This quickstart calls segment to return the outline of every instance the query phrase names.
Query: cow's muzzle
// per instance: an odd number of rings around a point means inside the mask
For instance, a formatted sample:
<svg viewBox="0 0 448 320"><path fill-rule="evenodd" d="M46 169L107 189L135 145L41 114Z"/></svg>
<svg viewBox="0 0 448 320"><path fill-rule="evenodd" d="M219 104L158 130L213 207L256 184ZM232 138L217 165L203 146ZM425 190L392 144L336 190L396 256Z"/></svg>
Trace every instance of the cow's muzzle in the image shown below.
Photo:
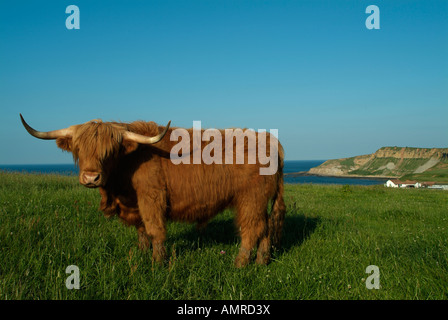
<svg viewBox="0 0 448 320"><path fill-rule="evenodd" d="M80 175L80 183L86 187L93 188L99 187L101 184L101 174L97 172L82 172Z"/></svg>

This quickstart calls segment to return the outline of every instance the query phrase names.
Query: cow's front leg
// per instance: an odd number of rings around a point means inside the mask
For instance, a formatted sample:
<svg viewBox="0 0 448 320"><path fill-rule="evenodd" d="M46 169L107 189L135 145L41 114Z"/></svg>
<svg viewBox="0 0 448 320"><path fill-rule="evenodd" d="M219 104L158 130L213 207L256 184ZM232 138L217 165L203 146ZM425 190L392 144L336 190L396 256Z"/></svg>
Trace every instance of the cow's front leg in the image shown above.
<svg viewBox="0 0 448 320"><path fill-rule="evenodd" d="M166 258L166 252L164 244L166 237L165 215L166 205L164 193L158 190L154 190L138 196L138 201L139 209L147 236L150 238L153 250L152 256L153 260L159 263L163 262Z"/></svg>
<svg viewBox="0 0 448 320"><path fill-rule="evenodd" d="M100 205L99 209L103 212L106 217L109 217L113 215L117 214L117 204L114 197L108 193L105 189L100 187L99 189L101 197Z"/></svg>
<svg viewBox="0 0 448 320"><path fill-rule="evenodd" d="M144 225L142 225L137 228L138 236L138 246L140 250L145 251L148 249L150 244L149 241L150 240L146 232Z"/></svg>

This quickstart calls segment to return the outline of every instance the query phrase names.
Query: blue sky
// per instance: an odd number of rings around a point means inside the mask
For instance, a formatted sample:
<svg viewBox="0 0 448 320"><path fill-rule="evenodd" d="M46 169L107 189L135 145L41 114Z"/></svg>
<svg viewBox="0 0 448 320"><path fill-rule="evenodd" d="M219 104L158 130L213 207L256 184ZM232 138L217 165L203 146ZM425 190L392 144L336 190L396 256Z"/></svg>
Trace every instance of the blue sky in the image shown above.
<svg viewBox="0 0 448 320"><path fill-rule="evenodd" d="M164 125L170 119L173 126L192 127L194 120L201 120L204 128L247 127L257 129L277 129L288 160L329 159L371 153L383 146L448 147L448 1L382 1L376 0L306 1L212 0L116 1L19 1L0 1L0 151L0 164L71 163L71 155L63 152L51 141L42 141L29 136L20 123L19 112L35 128L43 131L56 129L98 118L108 121L152 120ZM380 30L367 30L365 8L372 3L380 8ZM80 30L67 30L65 8L73 3L80 9Z"/></svg>

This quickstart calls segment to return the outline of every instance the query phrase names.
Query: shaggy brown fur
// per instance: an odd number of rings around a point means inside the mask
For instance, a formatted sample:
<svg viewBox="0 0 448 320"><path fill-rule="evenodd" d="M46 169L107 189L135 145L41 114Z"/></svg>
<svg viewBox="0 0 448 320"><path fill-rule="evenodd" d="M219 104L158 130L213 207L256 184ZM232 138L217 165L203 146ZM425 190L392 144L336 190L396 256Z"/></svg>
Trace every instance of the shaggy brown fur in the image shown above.
<svg viewBox="0 0 448 320"><path fill-rule="evenodd" d="M164 245L167 219L189 222L197 222L202 225L226 208L234 208L236 212L235 221L241 236L241 247L234 264L239 267L249 263L251 250L258 245L256 262L262 264L269 263L271 245L279 243L285 212L285 206L283 200L283 149L278 142L278 171L272 175L260 175L259 168L263 166L257 160L257 164L247 164L247 142L245 146L245 164L193 164L192 157L189 164L174 165L170 159L170 151L177 141L170 141L172 127L160 142L152 145L140 145L134 142L126 141L123 137L124 129L147 136L155 136L165 129L152 122L137 121L129 124L96 121L92 121L81 125L73 126L75 131L71 138L57 138L57 145L64 150L71 151L80 168L80 182L83 172L94 172L100 174L101 183L99 189L102 197L100 207L106 216L117 215L129 225L133 225L138 229L140 248L147 248L152 241L154 261L163 261L166 257ZM273 200L272 211L269 218L268 209L269 200ZM267 133L267 148L269 152L269 133ZM192 129L189 129L192 148ZM208 142L202 142L202 150ZM220 130L224 141L224 130ZM223 160L225 146L223 140ZM234 144L233 153L237 152Z"/></svg>

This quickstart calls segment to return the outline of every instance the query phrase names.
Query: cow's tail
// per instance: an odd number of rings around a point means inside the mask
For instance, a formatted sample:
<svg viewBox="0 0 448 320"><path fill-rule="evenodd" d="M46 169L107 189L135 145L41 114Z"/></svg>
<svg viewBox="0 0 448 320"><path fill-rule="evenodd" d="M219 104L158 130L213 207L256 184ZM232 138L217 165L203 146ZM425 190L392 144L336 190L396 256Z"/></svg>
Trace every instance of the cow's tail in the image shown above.
<svg viewBox="0 0 448 320"><path fill-rule="evenodd" d="M286 210L286 208L283 197L284 189L283 166L284 166L284 151L281 145L279 143L278 154L278 161L277 184L277 189L273 199L272 211L271 211L269 223L269 236L271 240L271 246L278 247L281 239L282 231Z"/></svg>

